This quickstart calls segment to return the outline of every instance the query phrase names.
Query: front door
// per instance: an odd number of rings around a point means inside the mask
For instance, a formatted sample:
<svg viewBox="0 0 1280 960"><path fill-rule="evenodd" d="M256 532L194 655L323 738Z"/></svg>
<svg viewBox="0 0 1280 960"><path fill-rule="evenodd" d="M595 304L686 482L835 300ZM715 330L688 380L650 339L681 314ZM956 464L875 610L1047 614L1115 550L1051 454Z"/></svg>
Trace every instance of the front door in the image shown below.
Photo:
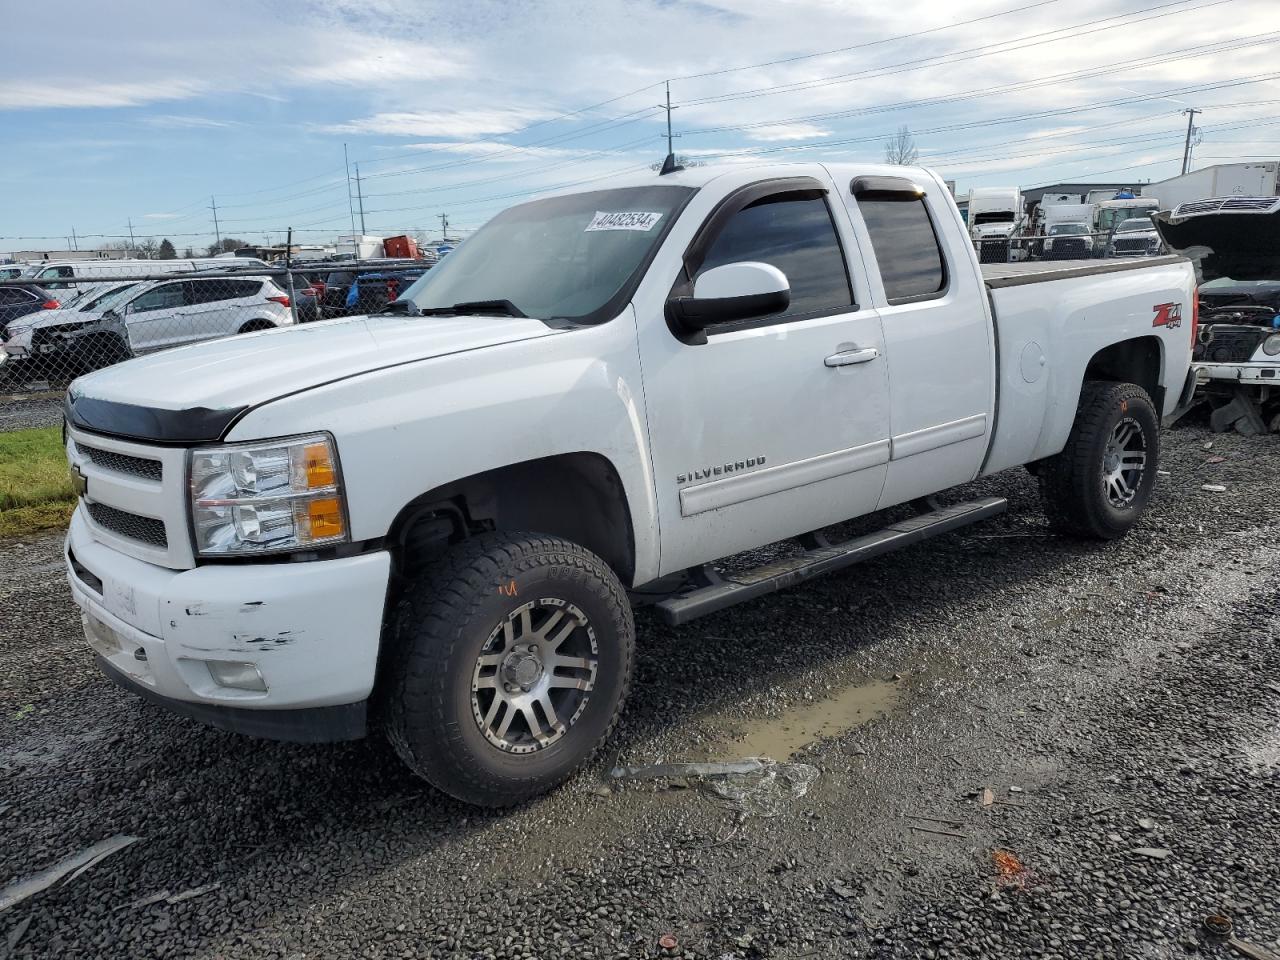
<svg viewBox="0 0 1280 960"><path fill-rule="evenodd" d="M851 284L847 255L854 241L846 219L832 215L827 184L808 177L744 188L711 214L685 260L694 269L677 283L685 285L712 267L746 260L772 264L788 276L791 304L782 314L707 328L705 343L679 337L658 317L639 317L645 393L662 536L661 568L664 574L811 530L872 510L879 499L889 457L888 379L878 312L868 307L863 276Z"/></svg>

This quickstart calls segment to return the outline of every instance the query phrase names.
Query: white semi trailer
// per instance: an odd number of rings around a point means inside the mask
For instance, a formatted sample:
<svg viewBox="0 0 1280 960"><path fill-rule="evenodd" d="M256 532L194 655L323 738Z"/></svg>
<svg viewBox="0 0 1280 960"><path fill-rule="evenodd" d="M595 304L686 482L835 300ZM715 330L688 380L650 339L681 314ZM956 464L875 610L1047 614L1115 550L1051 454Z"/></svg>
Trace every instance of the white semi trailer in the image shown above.
<svg viewBox="0 0 1280 960"><path fill-rule="evenodd" d="M1143 196L1156 198L1159 202L1158 209L1162 211L1172 211L1180 204L1196 200L1226 198L1235 196L1255 198L1279 196L1278 173L1280 162L1269 162L1222 164L1208 167L1144 186Z"/></svg>

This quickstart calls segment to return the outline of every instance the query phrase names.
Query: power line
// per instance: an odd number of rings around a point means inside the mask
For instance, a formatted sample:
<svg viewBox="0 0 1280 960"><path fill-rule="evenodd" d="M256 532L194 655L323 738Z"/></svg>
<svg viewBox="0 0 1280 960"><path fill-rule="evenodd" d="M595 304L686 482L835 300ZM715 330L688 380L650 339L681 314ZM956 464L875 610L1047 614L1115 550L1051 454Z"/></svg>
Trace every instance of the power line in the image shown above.
<svg viewBox="0 0 1280 960"><path fill-rule="evenodd" d="M965 21L926 29L819 52L799 55L751 64L671 77L672 80L687 81L772 66L782 65L855 51L908 39L913 39L958 28L968 28L975 24L1019 13L1060 2L1060 0L1042 0L1023 6L1004 10L991 14L969 19Z"/></svg>
<svg viewBox="0 0 1280 960"><path fill-rule="evenodd" d="M968 60L1049 44L1116 29L1115 21L1156 10L1167 11L1120 24L1124 27L1189 12L1197 12L1238 0L1215 0L1193 7L1184 6L1192 0L1174 0L1167 3L1012 39L893 64L874 67L849 73L784 84L775 84L757 88L684 101L682 105L691 106L756 98L851 82L873 76L882 76L952 63L959 57ZM1182 6L1177 10L1166 10L1172 6ZM1063 36L1049 37L1053 34L1066 34ZM1090 30L1082 30L1086 27L1095 27Z"/></svg>

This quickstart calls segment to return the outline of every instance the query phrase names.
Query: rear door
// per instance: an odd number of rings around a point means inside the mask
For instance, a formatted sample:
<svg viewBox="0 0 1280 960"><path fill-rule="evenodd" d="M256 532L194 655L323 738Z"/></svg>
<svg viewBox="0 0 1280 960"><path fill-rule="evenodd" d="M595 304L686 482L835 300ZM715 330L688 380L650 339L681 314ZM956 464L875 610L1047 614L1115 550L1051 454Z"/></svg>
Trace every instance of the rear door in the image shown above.
<svg viewBox="0 0 1280 960"><path fill-rule="evenodd" d="M181 341L179 332L182 321L181 312L185 304L184 285L180 280L160 284L141 293L125 306L125 319L130 345L135 354L160 349Z"/></svg>
<svg viewBox="0 0 1280 960"><path fill-rule="evenodd" d="M803 177L754 183L730 194L706 219L684 257L685 267L671 292L679 295L710 267L745 261L768 262L788 277L792 304L781 314L707 328L705 342L674 333L661 318L641 317L641 355L662 535L662 571L671 572L874 510L883 486L889 452L887 371L878 315L870 305L863 274L852 284L845 250L855 242L837 202L833 213L829 181ZM863 362L844 362L857 353Z"/></svg>
<svg viewBox="0 0 1280 960"><path fill-rule="evenodd" d="M880 509L972 480L981 468L994 418L994 349L985 290L956 212L933 179L921 176L917 179L893 177L856 177L842 193L874 256L872 269L886 349L892 360L889 369L891 455Z"/></svg>
<svg viewBox="0 0 1280 960"><path fill-rule="evenodd" d="M258 306L263 298L257 296L262 290L262 281L221 278L186 281L186 301L180 331L182 342L192 342L236 334L246 324L263 317L266 311Z"/></svg>

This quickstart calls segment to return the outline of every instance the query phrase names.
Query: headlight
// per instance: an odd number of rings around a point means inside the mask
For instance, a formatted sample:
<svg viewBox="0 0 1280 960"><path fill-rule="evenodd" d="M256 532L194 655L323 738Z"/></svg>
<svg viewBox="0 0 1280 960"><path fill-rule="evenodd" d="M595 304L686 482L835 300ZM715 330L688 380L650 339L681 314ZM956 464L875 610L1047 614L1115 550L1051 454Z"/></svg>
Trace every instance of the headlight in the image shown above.
<svg viewBox="0 0 1280 960"><path fill-rule="evenodd" d="M255 554L306 549L349 540L349 530L337 454L332 438L325 433L312 436L199 449L191 453L189 483L196 553L206 556Z"/></svg>
<svg viewBox="0 0 1280 960"><path fill-rule="evenodd" d="M1280 334L1272 334L1266 338L1263 344L1263 352L1268 356L1273 356L1280 355Z"/></svg>

